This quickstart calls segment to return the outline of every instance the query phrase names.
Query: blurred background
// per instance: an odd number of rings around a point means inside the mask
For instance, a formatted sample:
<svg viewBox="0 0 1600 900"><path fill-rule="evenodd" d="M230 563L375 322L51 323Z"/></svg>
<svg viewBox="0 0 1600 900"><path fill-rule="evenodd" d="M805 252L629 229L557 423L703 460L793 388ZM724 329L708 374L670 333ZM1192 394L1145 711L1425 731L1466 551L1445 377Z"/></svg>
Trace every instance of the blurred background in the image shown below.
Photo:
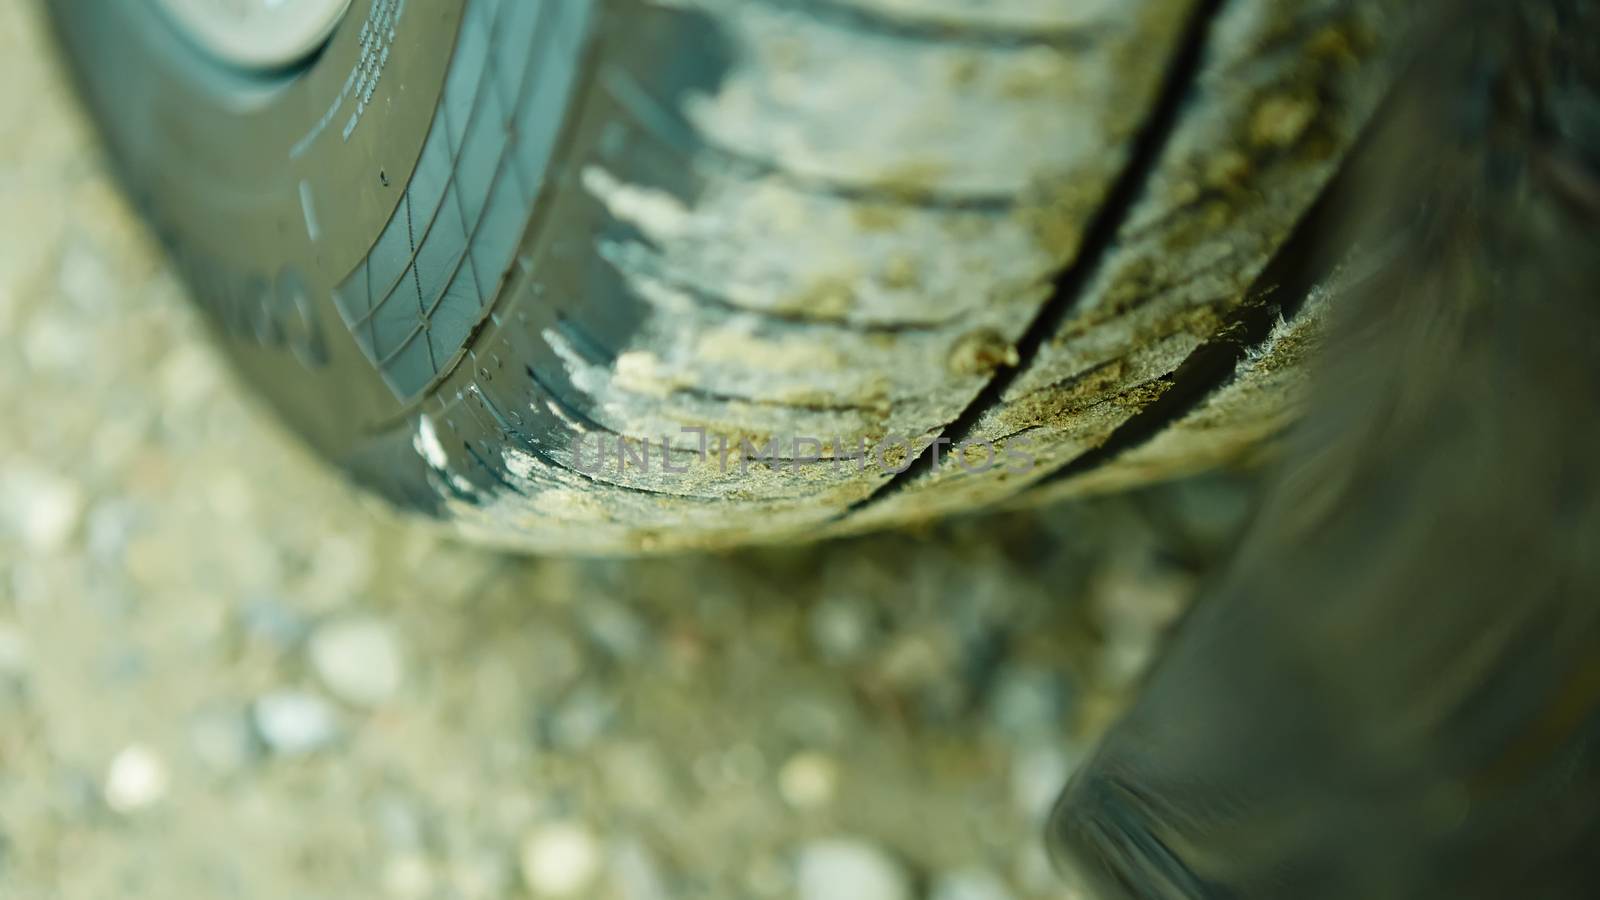
<svg viewBox="0 0 1600 900"><path fill-rule="evenodd" d="M922 532L735 555L628 562L518 559L469 548L358 497L287 438L225 370L173 275L113 185L28 3L0 3L0 711L0 898L129 898L798 898L802 900L1017 900L1063 896L1039 837L1050 804L1173 620L1226 551L1252 502L1248 476L1218 476L1070 507L956 521Z"/></svg>

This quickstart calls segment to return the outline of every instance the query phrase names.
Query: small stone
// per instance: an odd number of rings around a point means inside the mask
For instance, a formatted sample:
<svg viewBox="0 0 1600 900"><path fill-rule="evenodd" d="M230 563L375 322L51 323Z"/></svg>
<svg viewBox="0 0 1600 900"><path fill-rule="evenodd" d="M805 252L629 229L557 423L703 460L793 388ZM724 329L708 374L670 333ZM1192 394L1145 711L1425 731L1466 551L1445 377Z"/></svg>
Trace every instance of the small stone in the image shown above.
<svg viewBox="0 0 1600 900"><path fill-rule="evenodd" d="M165 764L153 750L141 744L134 744L125 748L114 757L107 771L104 788L104 798L107 806L115 812L126 814L135 813L155 805L166 795L169 785L169 776Z"/></svg>
<svg viewBox="0 0 1600 900"><path fill-rule="evenodd" d="M383 705L394 697L403 682L403 659L397 638L388 624L376 619L364 617L337 621L321 626L312 637L309 648L310 660L320 680L336 697L351 705L370 708Z"/></svg>
<svg viewBox="0 0 1600 900"><path fill-rule="evenodd" d="M215 355L207 348L197 342L172 349L154 376L159 384L166 409L182 409L191 408L215 395L217 382L220 375Z"/></svg>
<svg viewBox="0 0 1600 900"><path fill-rule="evenodd" d="M598 841L587 827L574 823L549 823L536 829L524 840L520 855L521 870L526 887L537 897L573 897L585 895L600 870L601 850Z"/></svg>
<svg viewBox="0 0 1600 900"><path fill-rule="evenodd" d="M929 900L1014 900L1014 895L1000 877L986 869L978 868L969 868L940 874L934 881Z"/></svg>
<svg viewBox="0 0 1600 900"><path fill-rule="evenodd" d="M123 288L101 250L82 241L73 241L65 247L59 260L58 285L64 299L79 309L91 311L103 309L114 299L124 295Z"/></svg>
<svg viewBox="0 0 1600 900"><path fill-rule="evenodd" d="M339 732L338 715L332 706L320 697L301 691L279 691L260 697L254 705L253 719L257 732L270 750L281 756L301 756L321 750L334 742Z"/></svg>
<svg viewBox="0 0 1600 900"><path fill-rule="evenodd" d="M1063 680L1055 673L1044 669L1021 666L1008 666L1000 672L989 703L990 718L997 730L1010 737L1023 738L1060 731L1066 725L1067 693Z"/></svg>
<svg viewBox="0 0 1600 900"><path fill-rule="evenodd" d="M47 471L23 469L11 472L0 486L0 514L29 549L36 553L55 552L65 546L77 529L85 504L83 492L75 482Z"/></svg>
<svg viewBox="0 0 1600 900"><path fill-rule="evenodd" d="M837 788L838 776L838 766L832 758L823 754L811 752L803 752L792 757L784 764L779 773L779 788L784 800L797 809L815 809L825 806L832 801Z"/></svg>
<svg viewBox="0 0 1600 900"><path fill-rule="evenodd" d="M898 861L875 845L855 839L835 838L813 842L802 849L797 863L797 893L799 900L910 900L913 894L908 874Z"/></svg>
<svg viewBox="0 0 1600 900"><path fill-rule="evenodd" d="M861 602L847 599L830 599L819 604L811 611L808 622L812 640L821 656L833 663L846 663L859 657L869 648L875 636L875 627L868 610Z"/></svg>
<svg viewBox="0 0 1600 900"><path fill-rule="evenodd" d="M58 373L71 371L73 364L80 364L84 349L83 330L71 318L58 314L37 315L21 336L22 354L32 368L40 372Z"/></svg>

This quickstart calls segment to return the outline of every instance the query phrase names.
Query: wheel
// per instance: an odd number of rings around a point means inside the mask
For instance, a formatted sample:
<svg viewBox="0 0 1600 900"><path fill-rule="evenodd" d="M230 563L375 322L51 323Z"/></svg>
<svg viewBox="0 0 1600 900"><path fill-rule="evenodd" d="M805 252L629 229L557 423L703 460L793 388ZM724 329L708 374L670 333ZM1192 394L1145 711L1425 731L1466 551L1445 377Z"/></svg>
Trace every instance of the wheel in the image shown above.
<svg viewBox="0 0 1600 900"><path fill-rule="evenodd" d="M192 0L51 3L58 38L128 189L165 243L236 367L310 444L368 488L486 540L549 551L621 552L823 537L985 506L1117 488L1211 466L1260 450L1293 416L1327 278L1304 251L1330 185L1389 83L1398 2L1329 0L1013 0L978 5L954 0L304 0L229 7Z"/></svg>

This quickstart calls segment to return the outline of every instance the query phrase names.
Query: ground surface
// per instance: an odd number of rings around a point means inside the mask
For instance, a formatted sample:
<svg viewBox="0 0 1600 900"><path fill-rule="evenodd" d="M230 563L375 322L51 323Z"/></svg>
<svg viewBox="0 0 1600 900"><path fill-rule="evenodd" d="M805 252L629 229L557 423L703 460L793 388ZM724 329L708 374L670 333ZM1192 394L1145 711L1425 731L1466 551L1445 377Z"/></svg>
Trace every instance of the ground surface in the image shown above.
<svg viewBox="0 0 1600 900"><path fill-rule="evenodd" d="M178 285L112 186L24 3L0 4L0 564L0 898L464 898L519 897L1001 900L1061 896L1038 839L1041 816L1154 639L1225 545L1248 500L1248 486L1211 479L1112 501L794 550L628 563L512 559L460 546L361 501L268 422L208 347Z"/></svg>

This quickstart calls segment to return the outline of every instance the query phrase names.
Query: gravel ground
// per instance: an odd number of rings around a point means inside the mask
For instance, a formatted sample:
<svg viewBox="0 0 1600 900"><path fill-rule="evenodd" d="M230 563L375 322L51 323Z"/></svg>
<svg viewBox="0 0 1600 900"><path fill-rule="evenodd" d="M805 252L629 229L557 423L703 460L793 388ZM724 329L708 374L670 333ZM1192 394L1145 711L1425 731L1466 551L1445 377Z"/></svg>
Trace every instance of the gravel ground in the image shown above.
<svg viewBox="0 0 1600 900"><path fill-rule="evenodd" d="M0 3L0 500L0 898L495 898L499 897L1015 900L1062 896L1038 837L1041 816L1169 622L1228 542L1250 499L1249 480L1215 478L1068 508L959 521L925 532L750 554L627 562L516 559L461 546L356 496L269 422L208 346L177 282L117 194L24 3Z"/></svg>

